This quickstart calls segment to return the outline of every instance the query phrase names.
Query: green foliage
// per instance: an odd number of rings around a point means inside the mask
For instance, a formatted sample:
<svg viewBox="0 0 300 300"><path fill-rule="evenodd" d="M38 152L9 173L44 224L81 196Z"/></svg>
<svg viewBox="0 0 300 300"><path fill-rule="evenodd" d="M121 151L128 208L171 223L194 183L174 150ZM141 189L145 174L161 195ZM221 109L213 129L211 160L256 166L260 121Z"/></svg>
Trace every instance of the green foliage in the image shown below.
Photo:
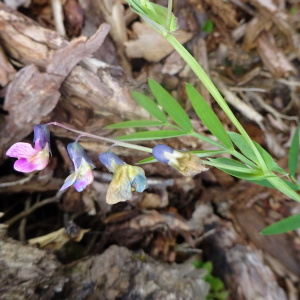
<svg viewBox="0 0 300 300"><path fill-rule="evenodd" d="M148 83L153 93L157 100L164 109L174 121L176 123L183 128L188 131L193 131L193 127L190 120L188 116L183 109L178 103L168 92L152 79L149 79Z"/></svg>
<svg viewBox="0 0 300 300"><path fill-rule="evenodd" d="M130 6L131 10L138 14L142 19L152 27L159 32L164 36L171 32L175 31L177 28L177 18L172 13L170 16L168 28L167 27L168 11L166 7L149 2L149 0L145 0L141 1L137 0L126 0Z"/></svg>
<svg viewBox="0 0 300 300"><path fill-rule="evenodd" d="M298 126L293 137L289 153L289 168L290 174L291 176L295 176L297 168L299 155L299 128Z"/></svg>
<svg viewBox="0 0 300 300"><path fill-rule="evenodd" d="M135 92L132 92L133 97L135 98L140 105L154 117L158 120L162 121L163 123L167 123L167 118L165 115L153 101L144 95L138 92L134 91Z"/></svg>
<svg viewBox="0 0 300 300"><path fill-rule="evenodd" d="M214 136L218 138L220 142L221 142L226 146L231 149L233 149L233 145L228 135L220 121L216 115L209 106L203 98L191 84L187 83L186 88L189 98L197 114L204 124L211 132Z"/></svg>
<svg viewBox="0 0 300 300"><path fill-rule="evenodd" d="M209 34L213 31L214 27L214 22L210 19L208 19L205 23L203 27L202 26L202 31L203 31Z"/></svg>
<svg viewBox="0 0 300 300"><path fill-rule="evenodd" d="M263 229L261 233L265 235L270 235L284 233L289 231L294 230L300 227L300 214L298 214L286 218L269 226L264 229Z"/></svg>
<svg viewBox="0 0 300 300"><path fill-rule="evenodd" d="M160 126L165 124L159 121L143 120L139 120L137 121L127 121L115 124L109 125L104 128L109 129L113 129L126 128L143 127L156 126Z"/></svg>
<svg viewBox="0 0 300 300"><path fill-rule="evenodd" d="M221 279L212 275L213 267L212 262L209 261L205 263L199 260L193 262L194 267L198 269L202 268L207 270L207 273L204 278L205 281L210 284L210 289L208 294L206 300L226 300L229 295L228 291L224 290L224 284Z"/></svg>
<svg viewBox="0 0 300 300"><path fill-rule="evenodd" d="M151 131L139 132L122 136L115 138L116 140L123 141L134 141L151 140L169 138L181 136L186 135L186 131L172 130L161 130L157 131Z"/></svg>
<svg viewBox="0 0 300 300"><path fill-rule="evenodd" d="M247 180L256 184L258 184L266 187L273 188L277 188L273 186L269 181L265 180L258 181L252 180ZM283 182L289 186L289 187L295 191L296 191L300 190L300 187L297 185L293 183L286 180L283 180Z"/></svg>

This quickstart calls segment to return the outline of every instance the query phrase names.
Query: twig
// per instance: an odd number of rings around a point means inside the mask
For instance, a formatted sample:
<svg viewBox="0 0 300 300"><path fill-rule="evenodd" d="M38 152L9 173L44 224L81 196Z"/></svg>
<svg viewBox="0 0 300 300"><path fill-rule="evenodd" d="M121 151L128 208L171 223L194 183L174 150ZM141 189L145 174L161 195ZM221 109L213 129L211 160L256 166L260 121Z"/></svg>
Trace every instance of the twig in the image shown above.
<svg viewBox="0 0 300 300"><path fill-rule="evenodd" d="M229 90L234 91L238 91L253 92L261 92L266 93L267 91L266 89L258 88L252 88L248 87L250 88L244 87L230 87Z"/></svg>
<svg viewBox="0 0 300 300"><path fill-rule="evenodd" d="M284 79L277 79L275 80L286 85L291 86L299 86L300 88L300 82L296 81L291 81Z"/></svg>
<svg viewBox="0 0 300 300"><path fill-rule="evenodd" d="M256 93L251 91L248 91L247 94L248 97L257 101L260 106L272 114L273 114L274 117L278 119L279 118L290 120L298 120L298 117L296 116L287 116L282 114L277 111L272 107L266 103L262 97Z"/></svg>
<svg viewBox="0 0 300 300"><path fill-rule="evenodd" d="M61 0L51 0L52 9L53 13L56 30L61 36L66 36L65 28L63 22L63 14Z"/></svg>
<svg viewBox="0 0 300 300"><path fill-rule="evenodd" d="M19 239L22 243L23 242L26 240L25 230L27 222L27 217L23 217L19 225ZM30 209L31 201L31 196L29 196L27 200L25 202L25 207L24 212L28 211Z"/></svg>
<svg viewBox="0 0 300 300"><path fill-rule="evenodd" d="M219 90L224 96L227 102L228 102L241 112L244 116L251 120L257 122L259 125L263 120L263 116L261 115L257 112L250 106L240 100L234 93L229 90L225 83L221 81L218 77L214 76L211 78L213 82Z"/></svg>
<svg viewBox="0 0 300 300"><path fill-rule="evenodd" d="M4 188L6 187L18 185L22 185L26 183L32 179L35 174L36 173L31 173L28 177L15 181L12 182L0 183L0 188Z"/></svg>
<svg viewBox="0 0 300 300"><path fill-rule="evenodd" d="M65 192L66 190L62 191L59 191L54 197L48 198L40 202L35 203L34 205L27 210L22 212L5 222L6 225L10 226L20 219L26 217L37 209L48 204L59 202L62 196Z"/></svg>

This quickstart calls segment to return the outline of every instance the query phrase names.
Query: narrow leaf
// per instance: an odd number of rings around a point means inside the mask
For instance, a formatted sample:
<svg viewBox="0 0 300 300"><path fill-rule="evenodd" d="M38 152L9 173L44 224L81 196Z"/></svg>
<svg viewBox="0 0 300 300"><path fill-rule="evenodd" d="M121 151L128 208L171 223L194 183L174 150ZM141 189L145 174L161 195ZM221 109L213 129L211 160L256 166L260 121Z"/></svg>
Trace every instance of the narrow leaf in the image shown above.
<svg viewBox="0 0 300 300"><path fill-rule="evenodd" d="M261 185L266 187L273 188L277 188L275 187L267 180L256 181L254 180L247 180L250 182ZM295 184L286 180L284 180L282 181L286 183L284 184L286 184L295 191L296 191L300 190L300 188Z"/></svg>
<svg viewBox="0 0 300 300"><path fill-rule="evenodd" d="M176 137L186 135L186 131L168 130L160 130L158 131L151 131L139 132L127 135L122 136L115 138L116 140L123 141L132 141L151 140L160 139Z"/></svg>
<svg viewBox="0 0 300 300"><path fill-rule="evenodd" d="M227 153L227 151L221 150L208 150L206 151L190 151L188 152L196 154L199 157L204 157L217 155Z"/></svg>
<svg viewBox="0 0 300 300"><path fill-rule="evenodd" d="M275 161L273 159L271 155L258 144L259 143L254 142L254 143L256 147L260 153L265 162L269 169L273 171L278 172L284 175L288 175L287 174L283 169L279 167Z"/></svg>
<svg viewBox="0 0 300 300"><path fill-rule="evenodd" d="M298 214L286 218L271 225L262 230L262 232L261 233L265 235L270 235L284 233L289 231L294 230L300 227L300 214Z"/></svg>
<svg viewBox="0 0 300 300"><path fill-rule="evenodd" d="M245 165L235 160L227 158L221 157L222 158L213 159L209 159L209 162L205 162L205 164L214 166L218 168L226 169L236 171L245 173L250 174L254 174L258 175L263 173L255 169L251 169L249 168Z"/></svg>
<svg viewBox="0 0 300 300"><path fill-rule="evenodd" d="M174 121L175 122L180 126L188 131L192 131L193 129L191 122L188 116L184 110L178 103L168 92L152 79L149 79L149 85L153 93L157 100L164 109Z"/></svg>
<svg viewBox="0 0 300 300"><path fill-rule="evenodd" d="M131 93L133 96L140 105L154 117L159 120L165 123L167 123L167 118L165 115L153 101L144 95L138 92L135 91Z"/></svg>
<svg viewBox="0 0 300 300"><path fill-rule="evenodd" d="M138 165L140 164L153 163L158 161L152 156L147 158L146 158L142 160L135 164Z"/></svg>
<svg viewBox="0 0 300 300"><path fill-rule="evenodd" d="M216 115L207 103L203 98L192 85L187 83L186 88L189 98L197 114L204 124L210 130L213 135L217 137L219 141L229 148L233 150L233 145L228 135L220 121Z"/></svg>
<svg viewBox="0 0 300 300"><path fill-rule="evenodd" d="M289 167L290 175L293 176L295 175L297 169L299 154L299 128L298 126L293 137L289 153Z"/></svg>
<svg viewBox="0 0 300 300"><path fill-rule="evenodd" d="M284 194L296 201L299 202L300 202L300 195L299 195L291 188L280 178L276 176L277 177L271 178L273 177L269 178L268 177L268 181L275 187Z"/></svg>
<svg viewBox="0 0 300 300"><path fill-rule="evenodd" d="M140 127L159 126L163 125L165 124L159 121L145 120L138 120L136 121L127 121L115 124L109 125L104 128L109 129L127 128Z"/></svg>
<svg viewBox="0 0 300 300"><path fill-rule="evenodd" d="M234 143L244 155L254 162L259 165L259 163L256 156L254 152L247 142L243 136L234 132L228 132L228 134Z"/></svg>

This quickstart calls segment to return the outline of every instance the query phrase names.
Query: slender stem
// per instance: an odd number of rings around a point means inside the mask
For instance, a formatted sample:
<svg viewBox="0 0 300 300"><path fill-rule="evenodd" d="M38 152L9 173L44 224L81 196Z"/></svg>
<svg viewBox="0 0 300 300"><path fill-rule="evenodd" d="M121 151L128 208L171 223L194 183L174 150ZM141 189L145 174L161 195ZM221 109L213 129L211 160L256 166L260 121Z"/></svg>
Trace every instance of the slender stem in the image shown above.
<svg viewBox="0 0 300 300"><path fill-rule="evenodd" d="M82 134L80 134L77 138L75 142L78 142L79 140L82 136Z"/></svg>
<svg viewBox="0 0 300 300"><path fill-rule="evenodd" d="M99 136L87 133L77 130L74 129L70 127L57 122L51 122L46 124L47 125L53 125L61 127L65 129L79 134L82 136L84 136L100 140L110 143L112 143L118 146L134 149L150 153L152 153L152 149L147 147L140 146L124 142L119 141L112 139Z"/></svg>
<svg viewBox="0 0 300 300"><path fill-rule="evenodd" d="M224 100L210 79L201 67L197 62L191 55L177 40L172 34L167 34L165 37L175 49L182 57L187 63L199 78L226 114L231 120L236 127L246 140L247 142L253 150L256 155L263 170L265 174L271 174L264 160L252 141L242 126L236 118L225 101Z"/></svg>
<svg viewBox="0 0 300 300"><path fill-rule="evenodd" d="M172 12L172 1L174 0L168 0L168 10L167 21L166 28L169 32L170 28L169 30L170 21Z"/></svg>
<svg viewBox="0 0 300 300"><path fill-rule="evenodd" d="M179 130L186 131L184 129L172 124L168 123L167 123L164 125L175 128ZM187 132L188 134L188 131Z"/></svg>
<svg viewBox="0 0 300 300"><path fill-rule="evenodd" d="M224 145L217 142L196 132L192 132L192 133L187 134L194 137L195 137L206 142L210 144L226 151L227 153L230 149Z"/></svg>

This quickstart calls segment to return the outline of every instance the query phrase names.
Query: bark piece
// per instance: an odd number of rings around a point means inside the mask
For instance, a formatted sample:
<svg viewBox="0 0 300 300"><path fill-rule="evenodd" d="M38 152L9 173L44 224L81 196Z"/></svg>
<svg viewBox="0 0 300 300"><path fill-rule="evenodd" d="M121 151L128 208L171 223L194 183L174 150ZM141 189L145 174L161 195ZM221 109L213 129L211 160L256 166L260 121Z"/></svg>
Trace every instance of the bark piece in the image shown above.
<svg viewBox="0 0 300 300"><path fill-rule="evenodd" d="M83 37L74 40L69 44L58 50L55 53L45 66L45 72L39 71L35 65L30 65L25 67L18 72L15 78L8 88L5 100L4 107L9 113L3 128L0 134L0 145L2 150L0 157L9 146L15 142L20 141L30 133L34 125L40 123L43 117L47 116L55 107L59 99L60 95L59 89L65 78L78 62L91 54L100 47L109 30L109 24L103 24L95 34L88 41Z"/></svg>
<svg viewBox="0 0 300 300"><path fill-rule="evenodd" d="M250 246L245 246L242 242L233 226L230 222L223 222L213 214L212 208L204 208L208 205L203 205L199 208L206 212L206 217L204 217L204 224L207 231L214 229L213 233L208 236L202 243L202 248L207 259L212 261L214 265L214 271L215 275L221 278L226 285L234 299L253 300L259 299L274 300L287 300L285 292L277 283L275 275L267 265L265 265L261 257L260 253Z"/></svg>
<svg viewBox="0 0 300 300"><path fill-rule="evenodd" d="M195 269L192 264L170 265L161 264L142 252L135 254L124 247L110 246L103 254L89 258L67 268L66 273L70 280L70 294L69 299L78 300L82 300L89 296L89 299L102 299L113 300L121 298L125 300L135 299L144 300L155 300L159 299L170 300L177 300L181 299L190 300L204 300L209 290L208 284L201 279L205 273L200 269Z"/></svg>
<svg viewBox="0 0 300 300"><path fill-rule="evenodd" d="M0 85L3 87L5 87L14 77L16 73L15 69L12 66L7 59L0 45Z"/></svg>
<svg viewBox="0 0 300 300"><path fill-rule="evenodd" d="M143 58L151 62L158 62L173 51L174 49L164 37L154 29L146 23L136 22L131 26L133 30L138 37L138 39L129 41L124 43L126 48L126 53L128 57L133 58ZM191 33L181 31L177 31L175 37L182 45L188 41L192 38L193 34Z"/></svg>
<svg viewBox="0 0 300 300"><path fill-rule="evenodd" d="M287 77L290 75L295 75L298 73L294 67L289 61L282 51L277 47L274 41L272 41L272 37L267 32L262 32L257 40L257 48L259 55L266 66L275 78Z"/></svg>
<svg viewBox="0 0 300 300"><path fill-rule="evenodd" d="M22 300L29 299L34 300L38 300L42 299L47 300L53 299L57 295L61 293L67 279L62 276L62 269L60 264L56 259L54 255L41 250L30 247L9 239L0 240L0 270L1 274L0 279L0 300L6 300L11 299Z"/></svg>

